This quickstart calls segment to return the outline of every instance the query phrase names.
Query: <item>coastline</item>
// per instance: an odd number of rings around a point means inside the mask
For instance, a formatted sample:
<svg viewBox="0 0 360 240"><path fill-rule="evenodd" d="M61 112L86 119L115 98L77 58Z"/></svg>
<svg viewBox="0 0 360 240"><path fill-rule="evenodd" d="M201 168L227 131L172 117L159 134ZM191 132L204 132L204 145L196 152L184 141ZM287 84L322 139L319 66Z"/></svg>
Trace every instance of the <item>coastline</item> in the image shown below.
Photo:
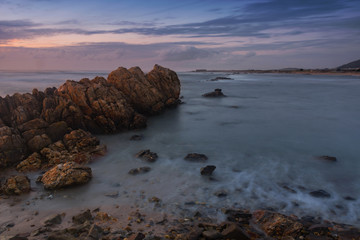
<svg viewBox="0 0 360 240"><path fill-rule="evenodd" d="M217 73L238 74L289 74L310 75L320 75L339 76L353 76L358 77L360 76L360 72L358 71L324 71L308 70L298 71L278 70L196 70L191 72L208 73Z"/></svg>
<svg viewBox="0 0 360 240"><path fill-rule="evenodd" d="M143 196L139 191L139 196L136 200L148 205L154 210L146 211L140 210L140 215L136 213L138 208L136 204L126 205L125 204L117 205L115 197L114 204L109 205L93 206L89 209L95 219L99 212L107 213L108 218L104 213L100 219L88 221L90 225L82 226L85 228L96 225L102 228L103 233L99 234L105 239L111 239L136 238L140 232L150 239L193 239L189 234L196 233L198 238L195 239L210 239L207 234L211 233L221 239L222 235L226 228L226 224L234 223L233 227L233 232L240 234L240 232L249 234L251 239L265 238L270 236L274 238L279 239L286 236L290 239L301 237L308 239L316 239L316 235L326 237L326 239L348 239L346 238L338 238L339 232L339 228L343 228L340 234L359 234L358 230L350 226L341 224L335 224L326 220L314 218L305 219L282 215L278 212L269 209L261 213L268 214L268 218L262 222L258 211L251 211L240 209L235 210L237 218L229 218L222 212L230 209L218 208L214 210L222 217L216 218L208 216L205 211L200 210L205 209L209 206L202 203L189 203L198 209L194 211L188 211L187 203L180 203L180 207L184 207L184 213L174 216L171 212L163 210L162 206L156 207L156 202L149 202L148 196ZM63 211L40 211L36 214L33 210L26 211L27 206L31 206L31 200L29 205L18 197L10 197L10 199L1 199L3 202L2 207L8 207L7 216L11 215L11 218L6 220L3 226L6 230L0 234L0 237L4 236L6 240L17 234L21 234L28 239L47 239L48 236L59 233L55 231L73 231L72 217L86 210L86 208L70 208ZM53 215L61 214L65 212L61 223L47 228L44 223L47 219ZM301 224L306 232L301 235L297 232L293 233L290 229ZM269 228L275 228L281 231L281 236L276 233L270 232ZM272 216L279 217L282 221L278 222L274 222ZM284 223L287 230L281 229ZM150 218L156 223L152 226ZM56 237L51 239L62 239ZM37 201L36 196L33 201Z"/></svg>

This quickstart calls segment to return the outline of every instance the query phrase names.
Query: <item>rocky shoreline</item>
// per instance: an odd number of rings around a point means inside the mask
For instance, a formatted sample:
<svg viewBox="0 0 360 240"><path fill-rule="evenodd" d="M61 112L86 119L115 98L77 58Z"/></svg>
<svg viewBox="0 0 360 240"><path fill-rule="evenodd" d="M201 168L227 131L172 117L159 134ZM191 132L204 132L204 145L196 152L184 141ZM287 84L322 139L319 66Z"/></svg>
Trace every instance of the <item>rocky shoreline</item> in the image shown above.
<svg viewBox="0 0 360 240"><path fill-rule="evenodd" d="M100 206L88 209L75 209L52 212L28 212L23 205L21 194L32 192L29 178L24 175L33 171L42 172L37 181L44 189L52 191L75 185L87 183L92 177L91 168L84 166L93 159L106 153L106 149L93 134L102 133L112 133L145 127L147 116L158 114L168 107L176 106L179 102L180 82L175 72L157 65L146 75L137 67L131 69L119 68L108 75L108 80L97 76L94 80L84 79L78 82L68 81L58 89L50 87L43 92L35 90L30 94L16 94L0 99L0 170L15 169L21 173L7 178L1 177L1 186L0 199L2 206L3 220L7 214L13 214L16 220L6 221L0 224L0 239L175 239L360 239L360 230L349 225L340 224L308 216L304 217L288 216L268 209L252 211L241 209L216 209L222 217L218 218L208 215L209 206L205 203L189 202L179 204L184 211L181 216L163 212L163 201L155 196L147 198L141 194L140 198L154 208L147 211L137 208L136 204L129 206ZM148 149L138 152L136 157L151 164L157 160L157 154ZM190 162L204 162L208 159L205 154L190 153L184 159ZM199 175L210 177L216 166L208 165L201 169ZM128 173L134 175L150 171L149 167L131 169ZM209 96L223 96L221 89L216 89ZM134 135L131 140L141 140L142 136ZM325 156L320 159L333 161L333 157ZM118 193L108 194L109 198L116 198ZM197 211L189 211L194 205Z"/></svg>

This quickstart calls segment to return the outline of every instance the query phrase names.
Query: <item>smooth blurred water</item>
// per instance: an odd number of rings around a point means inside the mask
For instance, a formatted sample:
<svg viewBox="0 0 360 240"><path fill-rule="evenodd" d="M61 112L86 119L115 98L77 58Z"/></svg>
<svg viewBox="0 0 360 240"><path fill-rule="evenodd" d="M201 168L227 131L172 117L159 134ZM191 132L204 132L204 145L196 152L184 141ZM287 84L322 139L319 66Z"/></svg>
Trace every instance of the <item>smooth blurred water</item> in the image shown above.
<svg viewBox="0 0 360 240"><path fill-rule="evenodd" d="M330 220L359 225L360 221L360 130L360 78L345 76L324 76L273 74L228 75L219 73L180 73L182 88L181 94L185 103L158 116L150 118L147 129L99 137L108 147L108 155L90 163L94 177L90 183L84 186L52 193L55 199L32 203L31 207L58 208L134 203L137 207L146 209L151 207L147 199L153 196L159 197L163 204L161 211L177 213L184 209L196 210L198 205L192 206L183 204L191 201L204 204L209 211L223 207L237 207L253 209L270 208L288 214L320 216ZM147 163L135 158L134 154L143 149L149 149L159 154L159 159L154 163ZM209 158L208 163L192 163L184 160L185 155L192 152L207 154ZM203 98L202 94L211 91L216 88L221 88L228 97L222 98ZM217 166L212 179L200 175L200 168L210 164ZM153 169L144 175L131 176L127 173L131 168L149 166ZM313 198L308 192L323 189L331 194L331 198ZM337 156L338 162L330 162L315 158L322 155ZM132 134L142 134L145 138L141 141L128 141ZM229 194L221 199L213 194L219 190L224 190ZM208 81L218 76L228 76L234 80ZM118 198L111 198L104 195L119 192ZM349 196L357 200L353 201L344 200ZM297 192L286 190L284 186ZM86 76L79 76L76 81Z"/></svg>

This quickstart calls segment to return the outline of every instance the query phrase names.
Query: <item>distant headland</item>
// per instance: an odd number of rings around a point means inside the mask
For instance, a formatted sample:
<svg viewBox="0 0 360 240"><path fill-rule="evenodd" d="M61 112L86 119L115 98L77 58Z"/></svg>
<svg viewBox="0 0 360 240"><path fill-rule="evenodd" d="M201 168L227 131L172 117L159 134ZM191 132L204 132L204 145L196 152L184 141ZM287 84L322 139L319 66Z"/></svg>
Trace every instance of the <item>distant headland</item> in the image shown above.
<svg viewBox="0 0 360 240"><path fill-rule="evenodd" d="M296 68L271 69L267 70L258 70L254 69L240 70L223 70L217 69L213 70L203 69L197 69L192 72L223 72L235 74L260 74L264 73L285 74L298 74L321 75L353 75L360 76L360 59L355 61L345 64L335 68L310 69Z"/></svg>

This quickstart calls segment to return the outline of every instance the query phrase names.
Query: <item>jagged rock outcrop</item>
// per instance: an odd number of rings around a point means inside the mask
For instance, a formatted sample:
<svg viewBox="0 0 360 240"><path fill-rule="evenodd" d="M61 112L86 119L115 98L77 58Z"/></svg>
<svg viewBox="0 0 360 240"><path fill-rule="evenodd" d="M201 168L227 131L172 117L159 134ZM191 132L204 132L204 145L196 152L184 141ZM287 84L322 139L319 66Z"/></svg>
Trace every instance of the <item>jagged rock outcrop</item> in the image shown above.
<svg viewBox="0 0 360 240"><path fill-rule="evenodd" d="M47 88L44 92L34 89L32 93L20 94L16 93L12 96L0 97L0 168L14 166L25 160L17 168L22 171L37 169L41 163L40 168L66 162L65 158L77 162L86 162L94 153L104 152L104 147L99 147L99 141L91 138L91 133L112 133L124 130L142 128L146 126L146 118L143 114L157 114L165 108L177 104L180 92L180 83L176 73L159 65L155 65L154 69L147 74L143 73L140 68L136 67L130 69L120 68L110 73L107 80L101 77L97 77L93 80L83 79L78 82L69 80L58 88ZM74 132L79 129L83 131Z"/></svg>
<svg viewBox="0 0 360 240"><path fill-rule="evenodd" d="M108 82L114 85L119 90L123 92L136 111L137 111L143 114L156 114L163 110L166 107L176 104L179 98L180 90L180 82L175 72L171 71L170 69L164 68L158 65L155 65L153 70L145 75L139 67L133 67L128 70L124 68L119 68L108 75Z"/></svg>

